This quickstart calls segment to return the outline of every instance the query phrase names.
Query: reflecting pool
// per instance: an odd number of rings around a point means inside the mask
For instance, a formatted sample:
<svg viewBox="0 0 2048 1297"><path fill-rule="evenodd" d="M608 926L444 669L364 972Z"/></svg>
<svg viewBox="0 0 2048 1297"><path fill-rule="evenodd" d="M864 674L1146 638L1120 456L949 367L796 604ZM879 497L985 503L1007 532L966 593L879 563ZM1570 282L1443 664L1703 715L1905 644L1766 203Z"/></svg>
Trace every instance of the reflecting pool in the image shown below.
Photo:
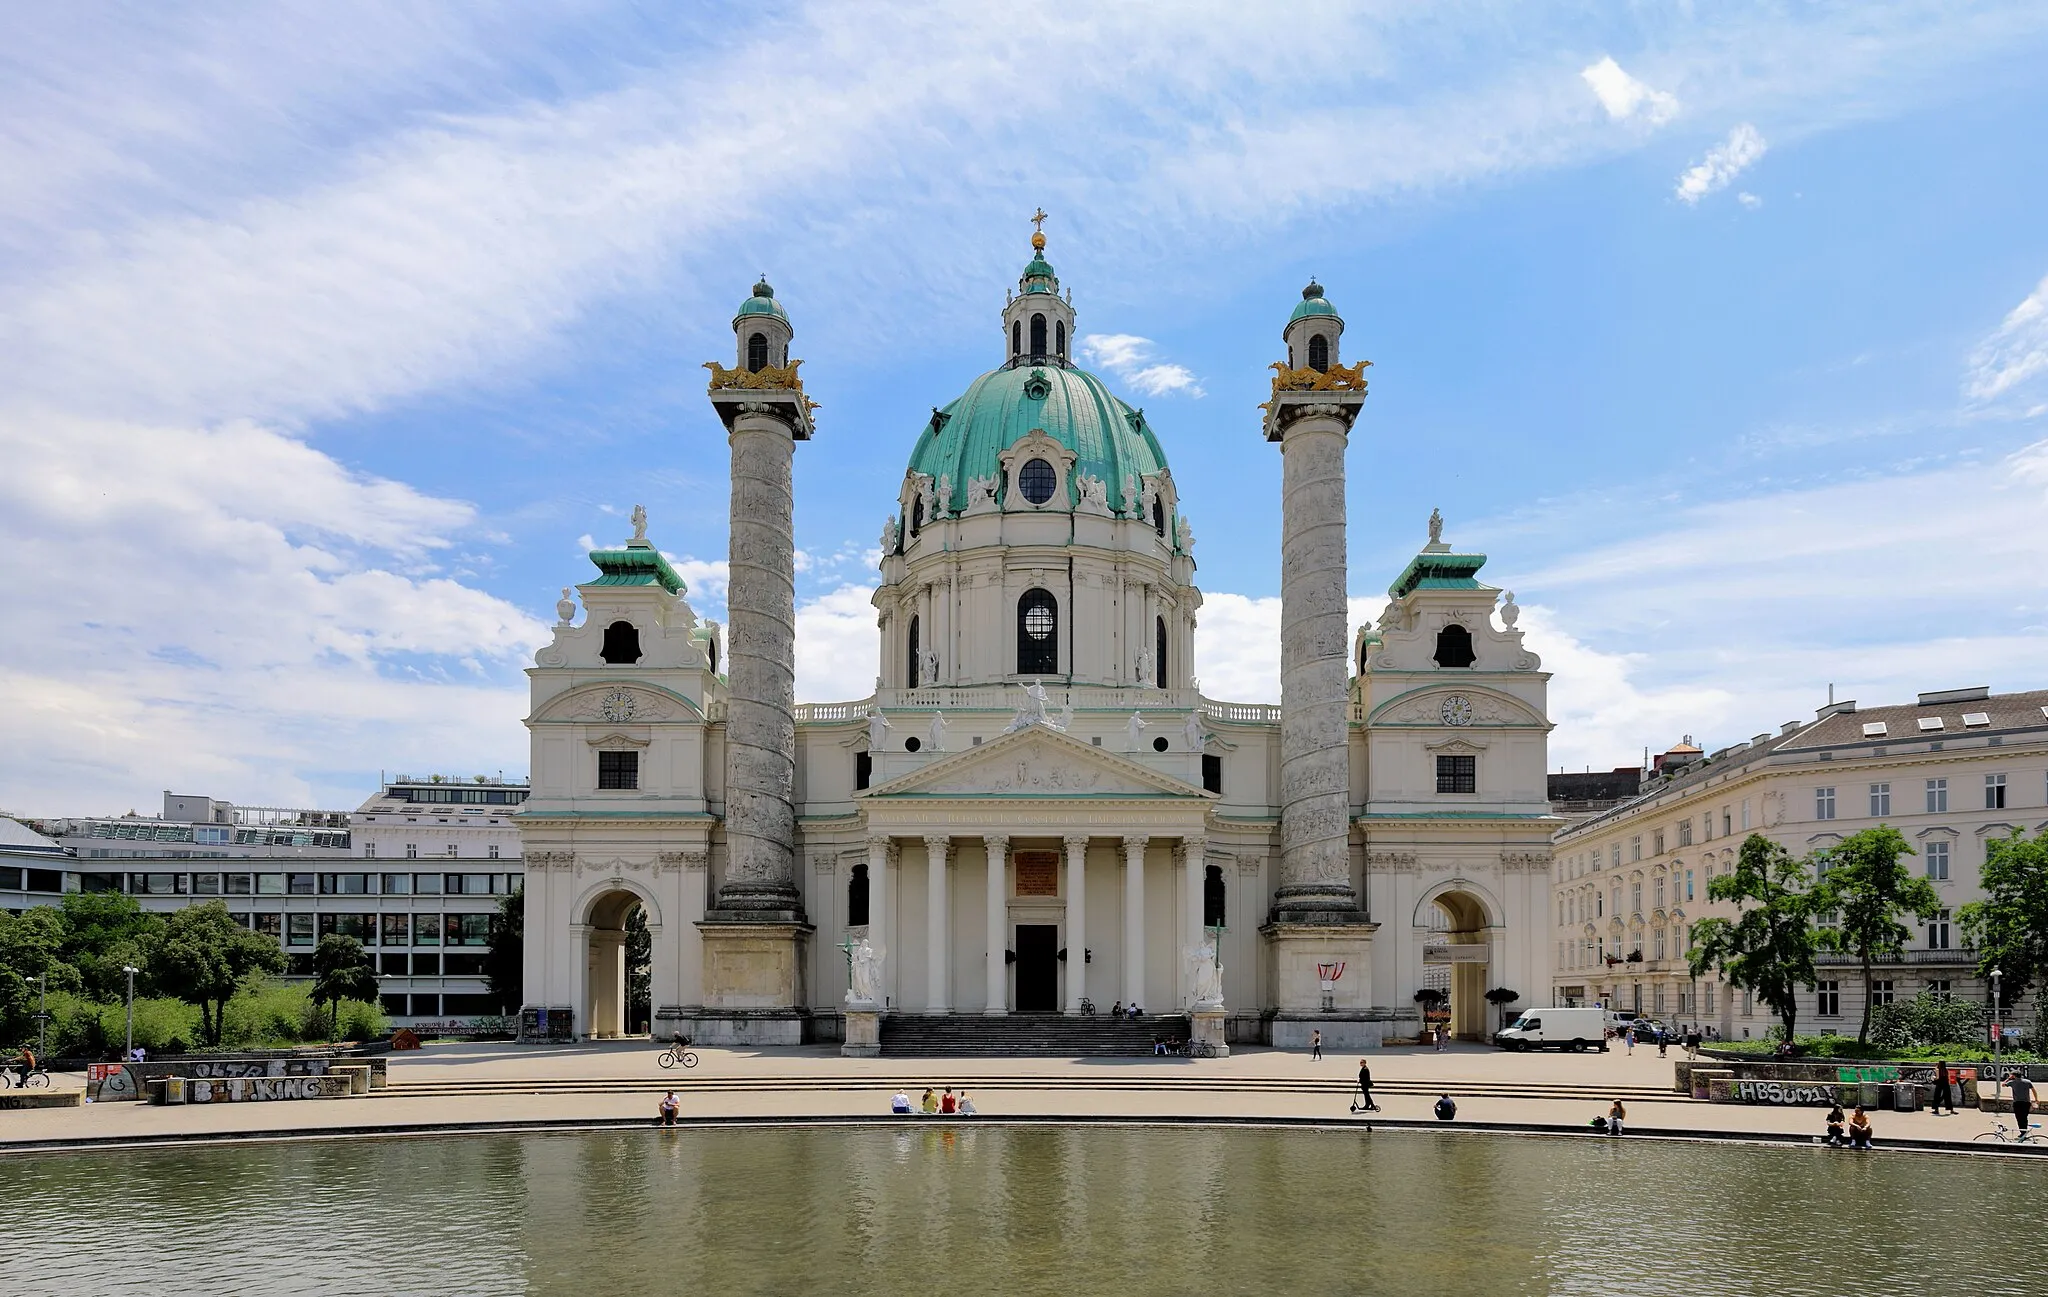
<svg viewBox="0 0 2048 1297"><path fill-rule="evenodd" d="M1462 1294L1883 1294L1932 1287L1979 1296L2048 1292L2048 1248L2038 1221L2048 1166L2012 1160L1446 1133L916 1125L899 1128L696 1130L355 1140L0 1158L0 1260L10 1291L39 1293L484 1294L1061 1294Z"/></svg>

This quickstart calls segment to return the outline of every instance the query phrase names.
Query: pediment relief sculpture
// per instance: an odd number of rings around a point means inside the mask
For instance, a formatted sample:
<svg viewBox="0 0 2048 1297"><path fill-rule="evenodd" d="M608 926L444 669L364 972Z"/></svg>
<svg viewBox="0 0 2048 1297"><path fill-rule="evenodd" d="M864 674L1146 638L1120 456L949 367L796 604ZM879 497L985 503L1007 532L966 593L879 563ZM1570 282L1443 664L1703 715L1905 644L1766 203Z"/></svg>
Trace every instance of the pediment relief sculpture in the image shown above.
<svg viewBox="0 0 2048 1297"><path fill-rule="evenodd" d="M1372 717L1373 724L1466 724L1480 726L1518 725L1541 725L1545 723L1542 717L1525 705L1488 692L1466 688L1435 690L1398 699Z"/></svg>

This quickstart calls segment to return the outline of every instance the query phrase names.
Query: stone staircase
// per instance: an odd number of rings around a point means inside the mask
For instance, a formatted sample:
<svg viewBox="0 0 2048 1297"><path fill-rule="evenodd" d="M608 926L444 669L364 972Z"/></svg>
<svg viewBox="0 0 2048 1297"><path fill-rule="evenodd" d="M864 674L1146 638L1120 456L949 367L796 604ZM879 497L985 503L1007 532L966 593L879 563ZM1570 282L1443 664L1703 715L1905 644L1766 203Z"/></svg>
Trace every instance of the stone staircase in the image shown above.
<svg viewBox="0 0 2048 1297"><path fill-rule="evenodd" d="M1186 1017L1148 1015L1133 1019L1113 1019L1104 1015L1014 1014L1005 1016L889 1014L882 1019L880 1037L884 1057L1132 1057L1152 1055L1154 1037L1185 1042L1190 1031Z"/></svg>

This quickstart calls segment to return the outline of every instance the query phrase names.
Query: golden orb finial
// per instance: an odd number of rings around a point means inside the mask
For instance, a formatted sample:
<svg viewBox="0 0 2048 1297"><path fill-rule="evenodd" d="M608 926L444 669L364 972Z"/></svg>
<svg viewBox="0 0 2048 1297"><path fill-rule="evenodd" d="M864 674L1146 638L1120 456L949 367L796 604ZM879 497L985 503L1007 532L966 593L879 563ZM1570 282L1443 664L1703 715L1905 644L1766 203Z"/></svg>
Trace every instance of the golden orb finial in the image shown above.
<svg viewBox="0 0 2048 1297"><path fill-rule="evenodd" d="M1043 222L1049 217L1041 207L1037 207L1031 219L1034 225L1034 233L1031 239L1031 244L1036 252L1042 252L1047 244L1042 231Z"/></svg>
<svg viewBox="0 0 2048 1297"><path fill-rule="evenodd" d="M1042 232L1035 232L1031 238L1031 244L1035 251L1042 252L1046 246L1046 240Z"/></svg>

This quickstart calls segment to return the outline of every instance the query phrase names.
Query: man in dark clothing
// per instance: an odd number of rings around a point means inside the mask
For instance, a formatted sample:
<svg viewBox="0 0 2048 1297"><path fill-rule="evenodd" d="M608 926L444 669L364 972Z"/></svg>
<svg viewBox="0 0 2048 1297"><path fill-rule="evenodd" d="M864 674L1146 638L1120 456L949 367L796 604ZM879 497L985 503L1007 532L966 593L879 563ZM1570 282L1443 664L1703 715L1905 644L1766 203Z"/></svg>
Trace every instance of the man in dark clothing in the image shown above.
<svg viewBox="0 0 2048 1297"><path fill-rule="evenodd" d="M2023 1069L2008 1080L2017 1132L2021 1139L2027 1138L2030 1126L2032 1083Z"/></svg>
<svg viewBox="0 0 2048 1297"><path fill-rule="evenodd" d="M1453 1120L1456 1114L1456 1105L1454 1101L1448 1094L1440 1096L1433 1106L1434 1113L1438 1120L1447 1122Z"/></svg>
<svg viewBox="0 0 2048 1297"><path fill-rule="evenodd" d="M1946 1061L1940 1061L1937 1065L1930 1111L1939 1116L1943 1107L1948 1108L1948 1115L1956 1115L1953 1099L1951 1075Z"/></svg>
<svg viewBox="0 0 2048 1297"><path fill-rule="evenodd" d="M1373 1102L1371 1093L1372 1079L1367 1061L1361 1058L1358 1074L1359 1099L1353 1106L1353 1111L1375 1112L1379 1110L1377 1105Z"/></svg>

